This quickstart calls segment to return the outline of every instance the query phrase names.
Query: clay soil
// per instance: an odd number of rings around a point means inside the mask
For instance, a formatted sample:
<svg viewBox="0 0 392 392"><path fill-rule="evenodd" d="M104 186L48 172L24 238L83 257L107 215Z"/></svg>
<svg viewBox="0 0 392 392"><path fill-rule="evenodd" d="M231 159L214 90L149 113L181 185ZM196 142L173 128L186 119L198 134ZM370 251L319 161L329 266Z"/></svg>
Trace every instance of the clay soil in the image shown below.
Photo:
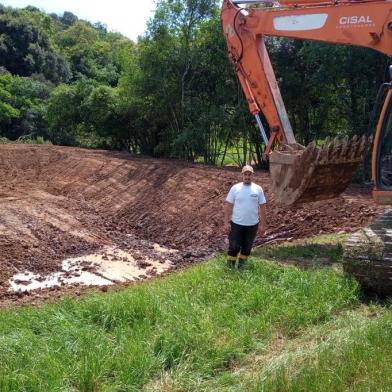
<svg viewBox="0 0 392 392"><path fill-rule="evenodd" d="M33 302L38 297L60 296L70 288L61 288L38 293L10 293L8 280L17 272L29 271L41 274L48 274L61 269L61 263L65 258L87 254L107 246L116 246L135 255L148 255L156 259L163 257L154 247L154 243L179 251L170 255L175 268L200 260L226 247L226 236L222 229L222 206L229 187L240 180L238 169L221 169L171 160L160 160L119 153L52 146L10 145L0 145L0 306L18 302ZM287 209L277 206L271 193L269 175L265 172L258 172L254 181L263 186L268 202L268 229L265 237L256 239L258 245L289 239L302 238L323 233L352 232L366 225L385 210L372 201L369 189L351 188L342 196L333 200L311 203L298 207Z"/></svg>

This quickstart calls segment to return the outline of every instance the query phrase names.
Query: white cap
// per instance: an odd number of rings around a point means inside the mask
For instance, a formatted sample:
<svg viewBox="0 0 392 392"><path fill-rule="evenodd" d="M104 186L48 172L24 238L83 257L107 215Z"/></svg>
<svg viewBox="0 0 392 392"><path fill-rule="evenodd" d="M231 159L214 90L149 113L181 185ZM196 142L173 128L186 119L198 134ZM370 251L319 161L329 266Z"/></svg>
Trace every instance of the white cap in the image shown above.
<svg viewBox="0 0 392 392"><path fill-rule="evenodd" d="M254 173L254 171L253 167L249 165L245 165L242 169L242 173L249 172Z"/></svg>

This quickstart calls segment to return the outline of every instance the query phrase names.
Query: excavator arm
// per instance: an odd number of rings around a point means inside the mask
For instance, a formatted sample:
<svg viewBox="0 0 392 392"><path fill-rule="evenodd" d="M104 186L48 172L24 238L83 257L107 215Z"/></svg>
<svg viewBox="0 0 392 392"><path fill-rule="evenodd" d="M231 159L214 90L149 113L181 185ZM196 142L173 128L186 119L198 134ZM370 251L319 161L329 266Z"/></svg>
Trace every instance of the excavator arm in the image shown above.
<svg viewBox="0 0 392 392"><path fill-rule="evenodd" d="M221 18L230 60L233 64L247 100L250 112L255 116L266 147L265 156L270 162L270 168L275 197L279 203L287 205L325 199L337 196L344 191L351 181L352 176L371 143L371 139L364 137L360 138L327 140L318 148L313 141L306 148L296 142L293 132L279 89L264 40L266 36L296 38L367 47L388 55L392 55L392 1L350 1L318 2L307 0L282 0L278 3L254 0L223 0ZM269 139L260 118L261 112L269 126ZM261 4L261 8L242 8L248 4ZM278 149L272 150L278 144Z"/></svg>

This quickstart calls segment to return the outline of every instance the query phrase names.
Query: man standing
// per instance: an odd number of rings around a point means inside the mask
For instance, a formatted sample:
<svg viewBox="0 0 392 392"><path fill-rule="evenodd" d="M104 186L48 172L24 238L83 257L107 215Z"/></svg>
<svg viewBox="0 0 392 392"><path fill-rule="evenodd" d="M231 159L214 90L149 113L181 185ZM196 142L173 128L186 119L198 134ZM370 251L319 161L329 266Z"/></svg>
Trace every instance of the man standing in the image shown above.
<svg viewBox="0 0 392 392"><path fill-rule="evenodd" d="M243 268L250 253L256 234L264 235L266 226L266 201L263 190L260 186L252 182L254 171L251 165L245 165L242 170L243 181L232 186L227 196L224 211L224 230L229 233L229 247L227 265L232 268L235 267L238 254L239 254L238 268Z"/></svg>

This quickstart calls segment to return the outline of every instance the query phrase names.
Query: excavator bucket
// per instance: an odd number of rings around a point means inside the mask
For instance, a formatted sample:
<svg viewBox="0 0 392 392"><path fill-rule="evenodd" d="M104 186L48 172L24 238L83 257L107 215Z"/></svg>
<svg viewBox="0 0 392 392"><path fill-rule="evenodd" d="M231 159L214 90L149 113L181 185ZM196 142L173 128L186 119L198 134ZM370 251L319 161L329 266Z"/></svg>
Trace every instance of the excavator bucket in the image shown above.
<svg viewBox="0 0 392 392"><path fill-rule="evenodd" d="M317 148L315 142L310 143L306 148L297 144L294 149L286 145L286 151L273 151L269 156L272 184L276 203L284 205L291 205L333 198L341 194L348 186L357 167L370 147L372 139L364 136L360 138L355 136L351 139L345 138L340 139L336 138L332 140L327 138L321 146Z"/></svg>

